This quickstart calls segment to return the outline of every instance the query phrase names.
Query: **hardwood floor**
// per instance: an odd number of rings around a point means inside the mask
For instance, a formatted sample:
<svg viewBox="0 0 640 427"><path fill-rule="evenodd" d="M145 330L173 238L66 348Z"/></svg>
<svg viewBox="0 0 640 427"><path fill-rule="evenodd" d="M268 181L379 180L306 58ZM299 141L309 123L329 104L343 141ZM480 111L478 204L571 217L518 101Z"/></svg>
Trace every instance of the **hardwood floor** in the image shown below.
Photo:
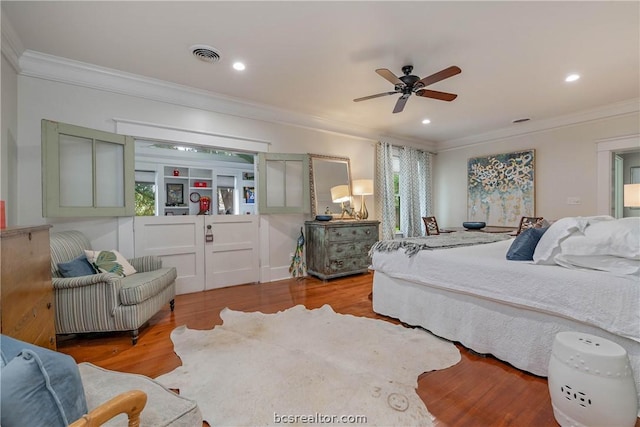
<svg viewBox="0 0 640 427"><path fill-rule="evenodd" d="M222 323L218 313L225 307L242 311L257 311L273 313L301 303L310 309L330 304L336 312L381 319L396 323L398 321L375 314L368 296L371 291L372 274L363 274L325 282L313 278L293 279L269 283L245 285L177 296L175 312L171 313L168 306L151 319L148 325L141 329L138 345L132 347L129 333L116 333L58 337L58 350L74 357L77 362L90 362L108 369L142 374L152 377L171 371L180 365L180 359L175 355L169 335L174 328L181 325L194 329L208 329ZM437 422L436 426L558 426L553 416L546 380L516 369L492 357L482 357L457 344L462 356L461 362L448 369L421 374L418 381L418 393Z"/></svg>

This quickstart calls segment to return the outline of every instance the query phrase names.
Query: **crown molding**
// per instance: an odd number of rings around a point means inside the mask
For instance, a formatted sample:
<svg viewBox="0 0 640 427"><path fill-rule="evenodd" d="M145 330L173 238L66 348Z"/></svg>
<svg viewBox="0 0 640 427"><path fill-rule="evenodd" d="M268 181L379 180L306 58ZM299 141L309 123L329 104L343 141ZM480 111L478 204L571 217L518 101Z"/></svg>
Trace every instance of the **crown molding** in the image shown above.
<svg viewBox="0 0 640 427"><path fill-rule="evenodd" d="M286 110L263 104L253 103L224 95L133 74L33 51L27 50L22 55L19 62L21 75L136 97L215 112L228 115L297 127L371 141L380 140L380 132L375 130L319 117ZM433 146L432 142L393 136L396 139L410 145Z"/></svg>
<svg viewBox="0 0 640 427"><path fill-rule="evenodd" d="M518 125L513 127L499 129L482 134L441 142L437 144L438 152L448 151L462 148L467 146L484 144L507 138L547 131L554 129L607 118L636 113L640 113L640 98L635 98L608 105L556 117Z"/></svg>
<svg viewBox="0 0 640 427"><path fill-rule="evenodd" d="M12 25L8 19L5 13L0 11L1 42L1 50L2 54L8 61L14 69L16 73L20 73L19 59L24 51L23 46Z"/></svg>
<svg viewBox="0 0 640 427"><path fill-rule="evenodd" d="M209 91L205 91L146 77L29 50L24 51L19 39L8 20L2 15L2 52L19 74L32 77L183 106L234 116L296 127L369 141L375 141L391 139L397 144L417 147L438 152L453 150L468 146L484 144L507 138L540 132L590 121L639 112L640 97L567 115L521 124L516 127L502 128L485 133L442 142L435 142L385 134L379 130L367 128L261 104L250 102Z"/></svg>

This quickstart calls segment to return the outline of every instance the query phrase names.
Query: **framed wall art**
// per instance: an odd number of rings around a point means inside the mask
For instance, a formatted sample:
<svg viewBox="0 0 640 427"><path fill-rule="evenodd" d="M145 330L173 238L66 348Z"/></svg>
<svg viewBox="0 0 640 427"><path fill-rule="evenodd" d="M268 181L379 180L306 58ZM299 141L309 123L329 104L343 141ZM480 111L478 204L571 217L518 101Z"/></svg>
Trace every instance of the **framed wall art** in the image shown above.
<svg viewBox="0 0 640 427"><path fill-rule="evenodd" d="M176 206L184 204L184 184L168 183L166 185L166 206Z"/></svg>
<svg viewBox="0 0 640 427"><path fill-rule="evenodd" d="M468 175L468 221L484 221L487 225L498 226L509 226L518 227L521 216L535 216L535 150L522 151L471 158L468 161L467 171Z"/></svg>
<svg viewBox="0 0 640 427"><path fill-rule="evenodd" d="M250 204L255 203L255 191L254 187L244 187L243 191L244 193L244 197L245 203Z"/></svg>

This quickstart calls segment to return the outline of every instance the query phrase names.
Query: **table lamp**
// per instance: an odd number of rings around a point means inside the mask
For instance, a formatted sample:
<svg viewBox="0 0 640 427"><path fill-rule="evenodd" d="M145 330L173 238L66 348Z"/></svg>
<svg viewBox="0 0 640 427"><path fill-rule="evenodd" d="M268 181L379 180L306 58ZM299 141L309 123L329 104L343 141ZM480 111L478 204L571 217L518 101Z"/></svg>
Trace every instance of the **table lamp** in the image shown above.
<svg viewBox="0 0 640 427"><path fill-rule="evenodd" d="M360 219L368 219L368 213L365 202L364 196L374 194L373 187L373 180L369 179L361 179L357 180L354 180L352 184L353 188L353 195L360 195L361 197L360 216L359 214Z"/></svg>
<svg viewBox="0 0 640 427"><path fill-rule="evenodd" d="M624 203L624 207L640 207L640 184L624 184L624 193L623 197Z"/></svg>
<svg viewBox="0 0 640 427"><path fill-rule="evenodd" d="M342 212L341 219L347 210L344 205L344 202L350 201L350 194L348 185L340 185L332 187L330 190L333 203L340 203Z"/></svg>

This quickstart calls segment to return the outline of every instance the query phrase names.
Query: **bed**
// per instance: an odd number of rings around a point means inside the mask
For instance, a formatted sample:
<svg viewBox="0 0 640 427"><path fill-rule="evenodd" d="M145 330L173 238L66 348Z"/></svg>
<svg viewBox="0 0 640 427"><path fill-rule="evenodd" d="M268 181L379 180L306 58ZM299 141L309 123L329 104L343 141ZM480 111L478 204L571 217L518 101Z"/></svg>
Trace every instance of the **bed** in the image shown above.
<svg viewBox="0 0 640 427"><path fill-rule="evenodd" d="M595 335L617 343L627 350L637 388L640 392L640 218L616 220L610 217L574 217L561 219L542 231L534 245L530 241L526 250L533 253L530 261L510 261L505 255L527 236L505 237L494 242L472 242L468 244L442 244L443 249L424 247L415 238L402 243L386 241L376 243L371 252L373 273L373 308L375 312L398 319L408 324L422 327L443 338L458 342L478 353L490 354L518 368L540 376L546 376L552 343L556 334L561 331L579 331ZM442 235L423 238L434 240L451 239ZM461 231L457 239L464 240L464 235L481 234Z"/></svg>

